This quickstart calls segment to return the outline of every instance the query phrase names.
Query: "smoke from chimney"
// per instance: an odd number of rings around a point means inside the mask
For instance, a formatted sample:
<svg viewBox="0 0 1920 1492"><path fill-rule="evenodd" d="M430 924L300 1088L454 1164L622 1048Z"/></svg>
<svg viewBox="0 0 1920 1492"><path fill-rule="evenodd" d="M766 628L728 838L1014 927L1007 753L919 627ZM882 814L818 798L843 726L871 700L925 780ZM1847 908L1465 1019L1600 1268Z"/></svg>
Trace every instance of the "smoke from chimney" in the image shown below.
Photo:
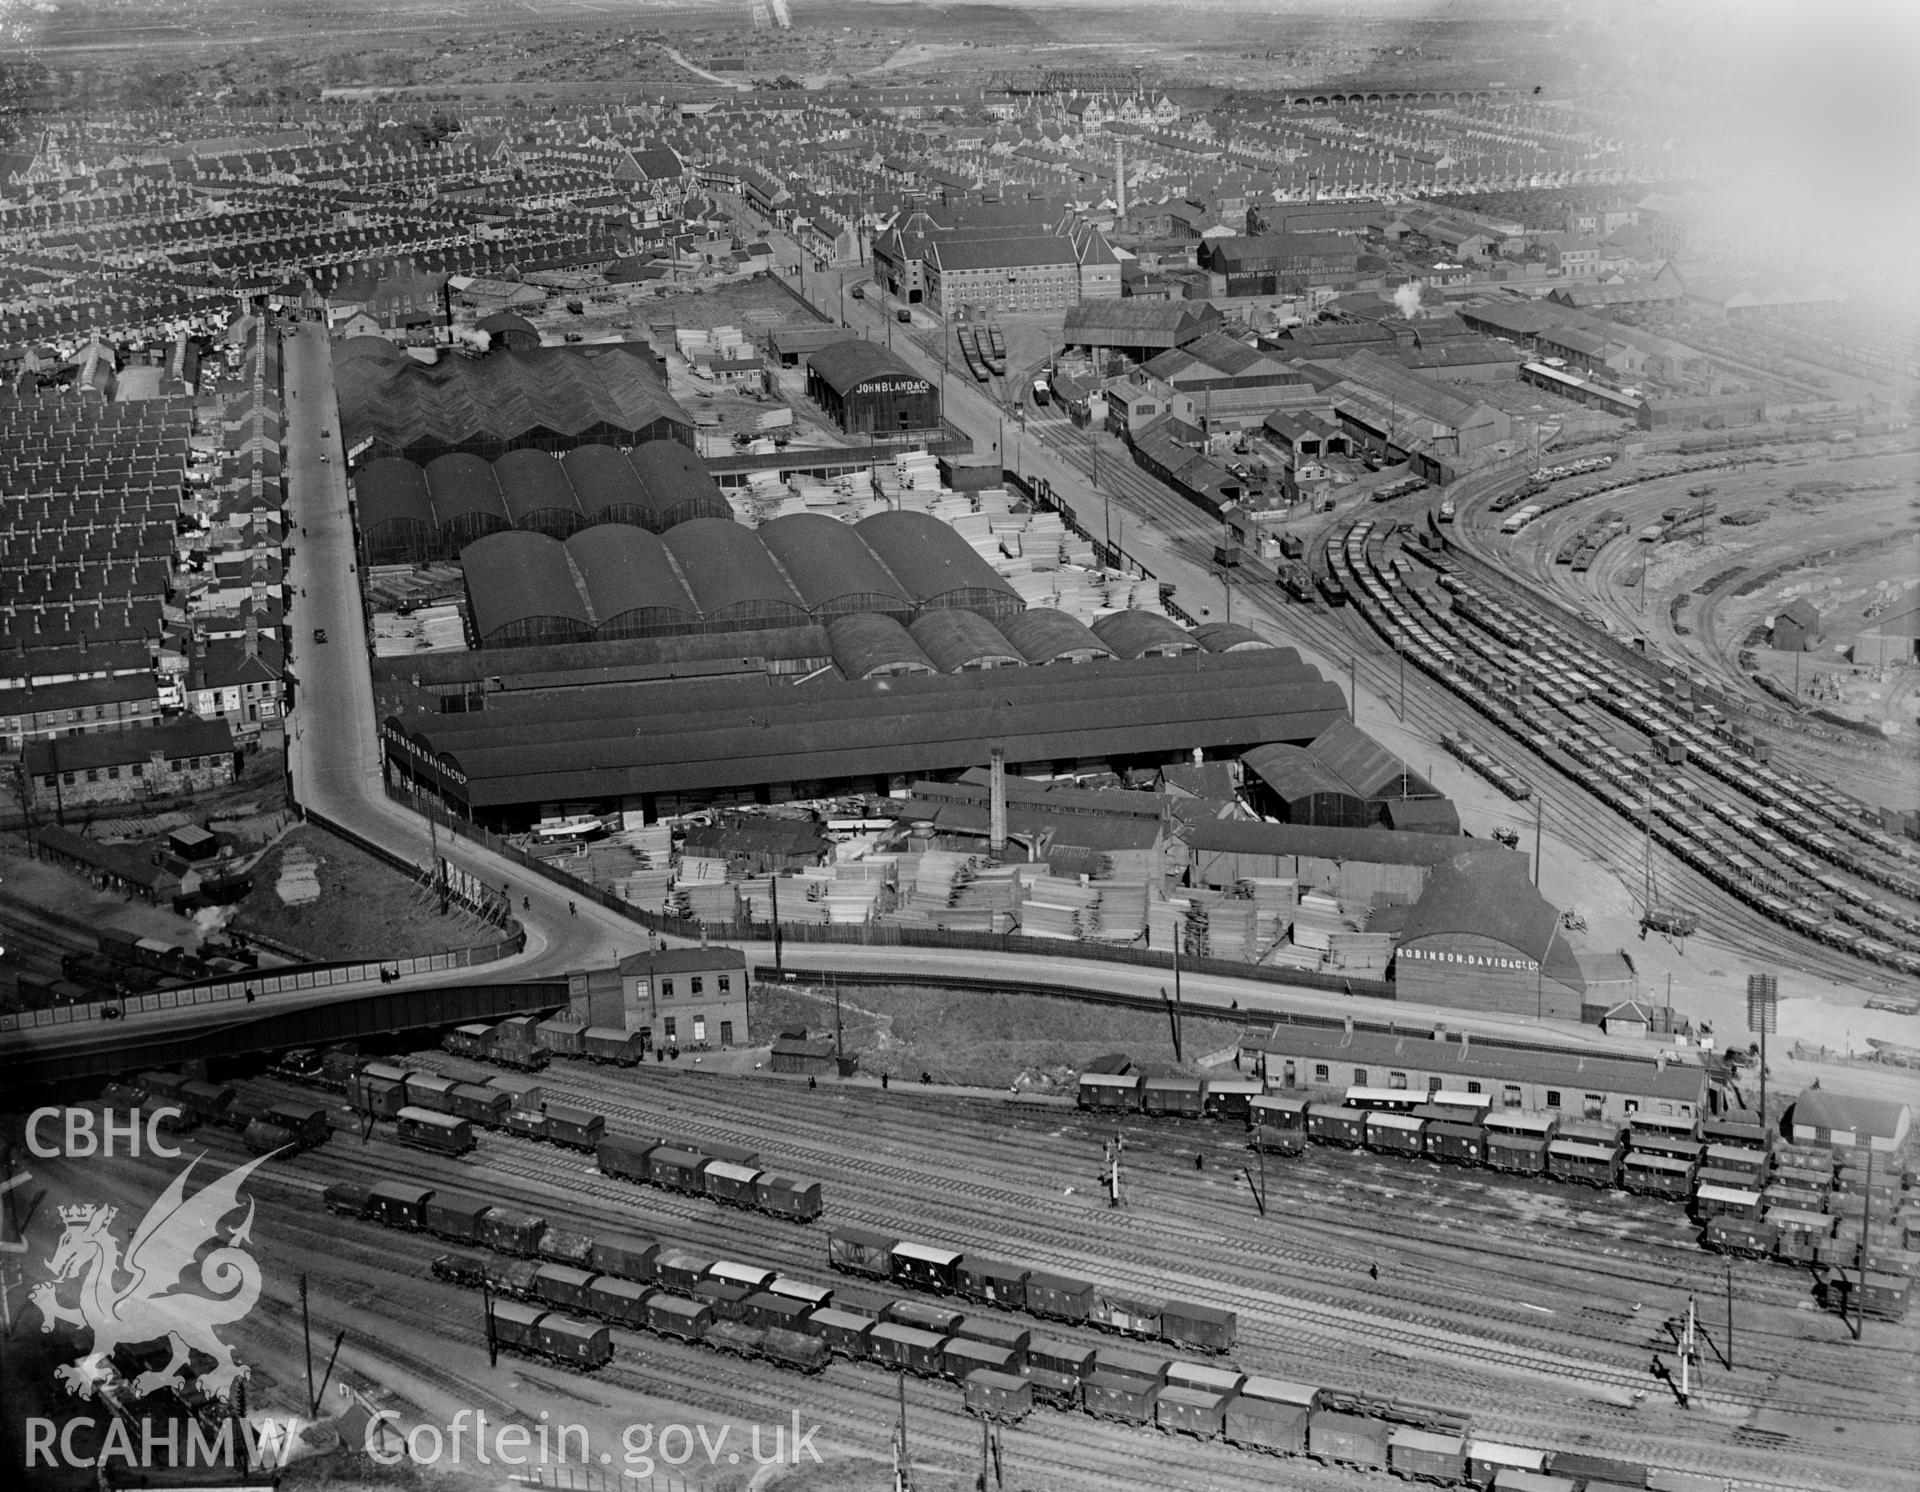
<svg viewBox="0 0 1920 1492"><path fill-rule="evenodd" d="M1420 282L1412 281L1399 286L1393 294L1393 302L1407 320L1415 319L1421 308L1422 292Z"/></svg>

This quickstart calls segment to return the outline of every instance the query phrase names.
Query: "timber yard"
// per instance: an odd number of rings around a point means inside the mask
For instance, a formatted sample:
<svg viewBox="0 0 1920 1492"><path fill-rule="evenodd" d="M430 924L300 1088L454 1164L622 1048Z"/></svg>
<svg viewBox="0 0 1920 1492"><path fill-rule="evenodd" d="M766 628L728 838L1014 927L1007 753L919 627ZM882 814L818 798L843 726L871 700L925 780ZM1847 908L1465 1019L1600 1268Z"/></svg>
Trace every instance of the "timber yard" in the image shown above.
<svg viewBox="0 0 1920 1492"><path fill-rule="evenodd" d="M980 6L696 0L680 5L168 10L142 3L26 22L0 110L0 1446L9 1486L739 1492L1455 1487L1495 1492L1892 1492L1920 1483L1920 1141L1919 298L1893 266L1907 227L1867 140L1902 139L1912 19L1859 3L1846 55L1789 6L1729 38L1703 18L1547 7Z"/></svg>

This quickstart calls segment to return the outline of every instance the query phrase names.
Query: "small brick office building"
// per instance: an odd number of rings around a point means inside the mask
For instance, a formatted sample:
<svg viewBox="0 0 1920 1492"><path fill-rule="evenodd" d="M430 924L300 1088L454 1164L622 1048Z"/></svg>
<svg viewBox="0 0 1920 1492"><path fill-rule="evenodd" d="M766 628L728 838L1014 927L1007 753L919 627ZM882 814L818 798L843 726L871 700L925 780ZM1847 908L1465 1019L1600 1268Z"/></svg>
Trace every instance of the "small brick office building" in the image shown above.
<svg viewBox="0 0 1920 1492"><path fill-rule="evenodd" d="M704 1043L717 1049L749 1043L748 992L751 970L743 951L721 945L638 952L619 962L622 1020L601 1022L599 1011L594 1011L594 1024L614 1024L645 1032L649 1048L689 1047Z"/></svg>

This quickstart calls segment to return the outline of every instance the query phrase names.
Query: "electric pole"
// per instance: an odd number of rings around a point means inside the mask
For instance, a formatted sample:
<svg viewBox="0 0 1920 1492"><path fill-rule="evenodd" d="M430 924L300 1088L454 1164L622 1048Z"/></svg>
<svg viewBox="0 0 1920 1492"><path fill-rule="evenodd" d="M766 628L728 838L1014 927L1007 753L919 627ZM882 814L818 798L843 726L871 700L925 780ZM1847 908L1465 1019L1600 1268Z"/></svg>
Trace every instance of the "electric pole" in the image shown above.
<svg viewBox="0 0 1920 1492"><path fill-rule="evenodd" d="M903 1372L898 1378L898 1423L894 1438L894 1492L912 1492L912 1481L910 1457L908 1447L905 1384L905 1376Z"/></svg>
<svg viewBox="0 0 1920 1492"><path fill-rule="evenodd" d="M313 1368L312 1364L310 1318L308 1303L308 1277L303 1273L299 1276L299 1295L302 1317L308 1412L309 1421L317 1417L314 1399Z"/></svg>
<svg viewBox="0 0 1920 1492"><path fill-rule="evenodd" d="M1769 1032L1777 1030L1777 978L1771 975L1751 975L1748 979L1748 1029L1760 1035L1760 1114L1766 1149L1770 1153L1772 1145L1772 1129L1767 1117L1767 1075L1766 1038Z"/></svg>

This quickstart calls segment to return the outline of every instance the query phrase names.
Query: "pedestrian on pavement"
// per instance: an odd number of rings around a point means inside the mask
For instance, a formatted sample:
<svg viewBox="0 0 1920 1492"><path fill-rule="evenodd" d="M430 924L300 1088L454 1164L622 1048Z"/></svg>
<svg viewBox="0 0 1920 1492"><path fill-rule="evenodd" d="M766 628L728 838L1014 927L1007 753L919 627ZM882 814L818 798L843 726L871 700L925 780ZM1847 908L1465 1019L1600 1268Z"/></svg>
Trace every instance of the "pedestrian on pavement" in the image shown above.
<svg viewBox="0 0 1920 1492"><path fill-rule="evenodd" d="M1370 1263L1369 1271L1370 1277L1373 1281L1378 1282L1379 1274L1377 1263Z"/></svg>
<svg viewBox="0 0 1920 1492"><path fill-rule="evenodd" d="M809 1080L808 1085L809 1091L815 1091L817 1088L817 1080L815 1076L809 1074Z"/></svg>
<svg viewBox="0 0 1920 1492"><path fill-rule="evenodd" d="M889 1085L889 1075L883 1072L881 1078L881 1085L884 1091L888 1089Z"/></svg>
<svg viewBox="0 0 1920 1492"><path fill-rule="evenodd" d="M1196 1153L1194 1160L1194 1170L1199 1171L1204 1170L1205 1162L1203 1153Z"/></svg>
<svg viewBox="0 0 1920 1492"><path fill-rule="evenodd" d="M570 916L577 916L577 908L576 903L570 900L568 904Z"/></svg>

